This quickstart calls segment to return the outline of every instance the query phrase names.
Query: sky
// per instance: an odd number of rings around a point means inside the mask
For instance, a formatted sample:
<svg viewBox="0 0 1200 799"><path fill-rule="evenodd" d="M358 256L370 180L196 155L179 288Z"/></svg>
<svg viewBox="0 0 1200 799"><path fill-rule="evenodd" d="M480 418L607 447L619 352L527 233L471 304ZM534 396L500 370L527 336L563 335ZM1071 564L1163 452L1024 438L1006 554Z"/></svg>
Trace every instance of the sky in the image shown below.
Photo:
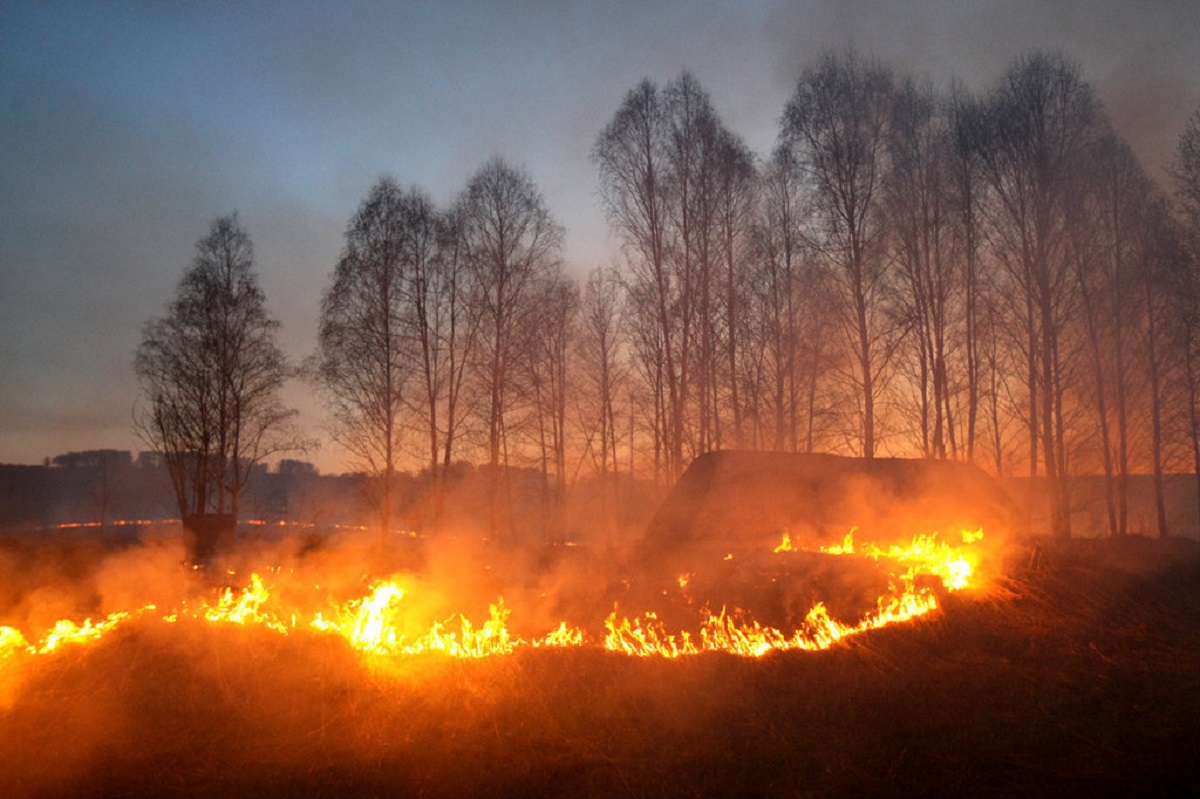
<svg viewBox="0 0 1200 799"><path fill-rule="evenodd" d="M528 171L566 235L564 267L579 276L618 254L599 202L591 146L628 91L645 77L661 85L690 69L727 125L761 156L774 145L780 116L801 72L825 52L849 48L942 88L956 78L974 93L986 92L1013 60L1036 50L1055 50L1075 62L1151 175L1161 180L1188 116L1200 106L1200 3L1190 0L798 2L744 0L729 2L312 2L43 2L0 0L0 463L33 463L73 449L146 449L131 428L138 387L132 363L145 321L162 314L210 221L235 210L254 242L258 273L285 352L297 361L314 351L320 297L342 247L345 225L372 184L383 174L424 189L440 204L449 204L477 168L496 155ZM284 390L306 435L321 439L324 415L310 388L296 381ZM346 455L330 442L305 456L326 472L344 469Z"/></svg>

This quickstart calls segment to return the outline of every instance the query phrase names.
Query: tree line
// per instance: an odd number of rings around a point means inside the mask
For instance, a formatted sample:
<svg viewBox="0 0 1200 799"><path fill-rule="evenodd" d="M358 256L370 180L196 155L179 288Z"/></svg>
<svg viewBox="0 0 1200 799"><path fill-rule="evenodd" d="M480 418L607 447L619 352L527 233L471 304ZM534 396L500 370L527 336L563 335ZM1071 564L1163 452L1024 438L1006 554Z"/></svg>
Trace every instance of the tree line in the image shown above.
<svg viewBox="0 0 1200 799"><path fill-rule="evenodd" d="M601 517L615 514L621 475L672 484L695 455L728 448L963 459L999 475L1030 475L1045 483L1050 531L1070 535L1069 474L1103 473L1109 533L1128 533L1129 475L1139 471L1154 475L1159 534L1168 533L1161 481L1167 470L1200 471L1200 323L1200 111L1192 115L1179 141L1168 190L1151 179L1112 125L1078 67L1059 55L1035 54L1015 60L986 92L974 95L957 82L941 89L852 52L825 54L802 73L782 113L775 148L761 157L724 123L697 78L686 72L662 86L646 79L628 92L591 147L603 209L621 244L620 257L575 281L561 263L563 233L527 172L497 157L480 167L453 201L441 208L421 189L381 177L349 220L343 249L321 299L317 349L300 370L327 402L331 434L370 479L382 529L389 530L398 470L427 469L434 483L432 527L444 517L444 473L459 458L486 462L491 528L500 537L516 513L504 466L537 466L551 536L563 532L562 509L571 484L589 474L601 485ZM145 391L138 427L177 467L176 490L183 513L234 509L247 465L299 441L277 391L293 372L273 340L274 327L254 278L248 237L232 216L214 222L166 315L147 324L135 364Z"/></svg>

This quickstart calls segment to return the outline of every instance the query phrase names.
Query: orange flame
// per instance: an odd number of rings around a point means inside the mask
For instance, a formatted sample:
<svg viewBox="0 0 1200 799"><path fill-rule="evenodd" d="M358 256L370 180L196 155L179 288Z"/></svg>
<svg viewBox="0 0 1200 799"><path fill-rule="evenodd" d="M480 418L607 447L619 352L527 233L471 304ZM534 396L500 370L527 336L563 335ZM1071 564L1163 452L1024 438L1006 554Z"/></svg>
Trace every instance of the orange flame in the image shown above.
<svg viewBox="0 0 1200 799"><path fill-rule="evenodd" d="M615 607L604 621L604 639L594 642L584 631L562 622L550 633L529 640L512 634L506 625L511 614L501 597L489 607L489 617L478 627L464 615L433 623L423 635L405 635L405 589L395 582L377 582L368 595L336 606L330 619L320 612L307 616L295 611L282 617L268 610L272 593L257 572L250 575L250 584L239 590L227 588L212 602L160 615L164 622L174 622L183 616L215 624L256 625L284 635L298 629L340 635L353 648L368 655L393 656L438 653L453 657L476 658L507 654L521 647L577 647L600 644L606 650L630 655L674 658L706 652L722 652L745 657L760 657L774 652L824 650L851 636L922 616L938 607L937 598L928 586L918 585L918 575L938 576L948 592L970 587L979 560L971 547L983 539L983 531L962 531L961 544L951 545L934 534L915 536L908 545L882 547L872 543L855 544L853 528L840 543L815 550L831 556L854 556L897 565L890 591L878 599L875 608L853 624L832 619L822 601L811 607L799 629L789 633L760 624L738 611L705 612L696 635L689 631L669 632L656 613L649 611L633 618L619 617ZM98 621L87 619L81 624L63 619L32 645L17 628L0 626L0 663L18 654L43 655L55 652L66 643L95 641L122 623L156 610L152 604L133 611L113 613ZM785 531L775 553L801 552ZM680 590L686 589L690 575L679 577Z"/></svg>

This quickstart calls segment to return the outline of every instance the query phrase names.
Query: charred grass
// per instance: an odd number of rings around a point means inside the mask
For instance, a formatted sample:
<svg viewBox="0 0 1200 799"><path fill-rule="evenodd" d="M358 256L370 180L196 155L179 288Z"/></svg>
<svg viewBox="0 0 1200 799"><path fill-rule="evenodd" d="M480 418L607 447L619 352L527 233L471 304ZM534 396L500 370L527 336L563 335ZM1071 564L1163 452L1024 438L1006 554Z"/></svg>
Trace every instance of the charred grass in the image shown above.
<svg viewBox="0 0 1200 799"><path fill-rule="evenodd" d="M932 617L859 637L822 654L787 653L754 660L711 654L671 661L633 658L592 649L519 651L510 656L468 662L432 656L372 662L351 651L340 639L188 623L133 622L93 645L71 647L19 672L0 711L0 794L7 796L573 796L1116 795L1197 794L1200 783L1200 552L1189 542L1135 541L1042 545L1020 553L992 590L976 596L953 595Z"/></svg>

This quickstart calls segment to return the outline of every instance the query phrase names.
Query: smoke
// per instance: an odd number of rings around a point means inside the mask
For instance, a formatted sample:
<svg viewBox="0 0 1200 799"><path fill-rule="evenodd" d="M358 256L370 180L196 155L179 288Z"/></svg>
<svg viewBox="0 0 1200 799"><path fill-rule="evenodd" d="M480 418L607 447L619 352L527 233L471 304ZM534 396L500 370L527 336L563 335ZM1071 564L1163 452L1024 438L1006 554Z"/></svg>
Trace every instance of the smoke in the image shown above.
<svg viewBox="0 0 1200 799"><path fill-rule="evenodd" d="M823 601L833 616L853 621L887 588L888 574L869 562L808 552L779 554L728 529L722 551L681 541L673 559L642 545L611 549L504 545L455 530L427 539L398 536L383 547L376 532L348 530L326 537L258 532L219 554L219 569L190 570L177 528L159 528L135 542L7 539L0 548L0 624L17 626L34 639L58 618L84 619L155 604L155 610L87 644L67 644L54 655L0 663L0 789L6 795L128 792L130 785L156 793L224 794L270 783L275 792L309 792L314 780L332 793L418 792L451 795L485 792L498 763L520 794L530 791L517 775L556 774L556 757L572 763L592 763L598 745L628 763L672 757L663 740L682 747L744 712L741 692L756 682L728 683L728 661L702 658L689 665L646 665L588 648L543 652L527 649L508 657L472 662L436 656L365 659L338 636L295 629L285 635L260 625L210 624L186 614L170 625L154 619L175 609L209 607L222 590L245 587L256 570L271 591L264 609L281 619L334 618L347 601L365 596L381 580L401 587L398 634L421 636L436 622L454 623L460 612L478 628L502 596L513 636L530 637L547 633L563 621L602 637L602 621L617 603L623 615L653 610L669 630L693 629L702 611L723 611L784 630L796 629L815 602ZM878 503L891 491L889 509L899 511L905 492L853 479L845 495L850 503ZM553 794L607 783L568 771L559 785L537 783L535 793ZM648 764L636 779L659 779ZM775 666L749 674L779 675Z"/></svg>
<svg viewBox="0 0 1200 799"><path fill-rule="evenodd" d="M936 86L947 87L953 78L963 82L971 92L986 93L1014 59L1038 50L1061 53L1080 65L1084 79L1094 87L1118 133L1128 140L1149 174L1161 179L1189 115L1200 103L1200 41L1193 35L1199 18L1194 3L1169 1L1135 4L1114 0L1077 0L1050 4L1029 0L986 5L934 0L930 2L895 4L841 3L780 5L771 15L764 32L773 54L773 81L790 93L802 71L826 50L850 47L903 73L931 79Z"/></svg>

